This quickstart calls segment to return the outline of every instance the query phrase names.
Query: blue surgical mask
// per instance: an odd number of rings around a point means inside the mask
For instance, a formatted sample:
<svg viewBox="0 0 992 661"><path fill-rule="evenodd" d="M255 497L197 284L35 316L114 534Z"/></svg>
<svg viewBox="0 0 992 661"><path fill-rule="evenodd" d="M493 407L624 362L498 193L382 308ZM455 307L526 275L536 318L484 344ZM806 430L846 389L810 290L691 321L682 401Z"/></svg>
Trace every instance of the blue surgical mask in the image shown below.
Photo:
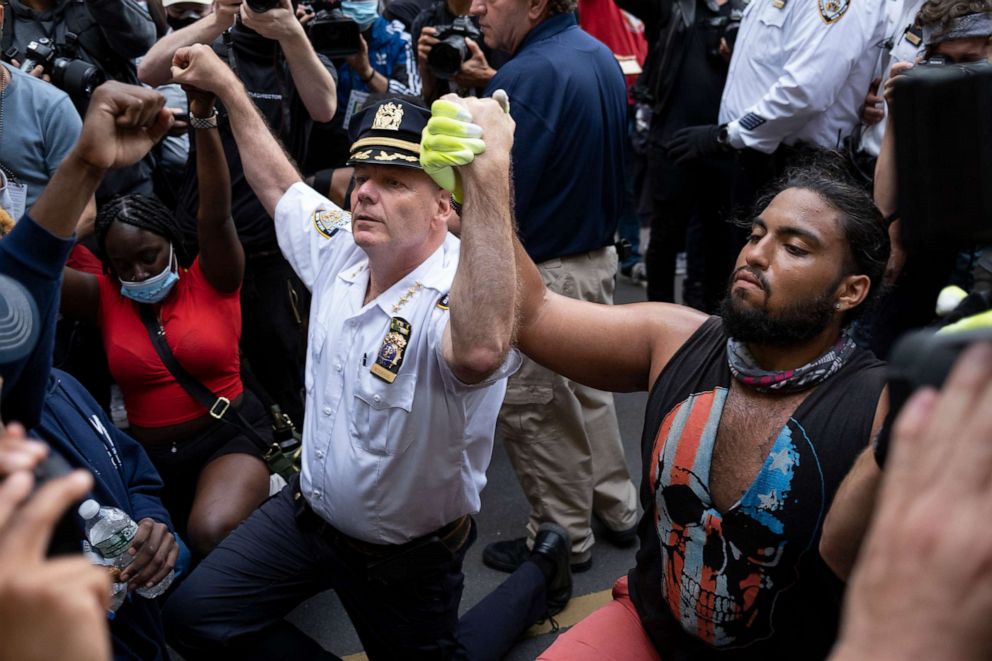
<svg viewBox="0 0 992 661"><path fill-rule="evenodd" d="M170 243L170 257L166 267L161 273L139 282L127 281L120 279L122 295L139 303L153 304L160 302L166 298L175 284L179 279L178 275L174 269L174 254L172 245Z"/></svg>
<svg viewBox="0 0 992 661"><path fill-rule="evenodd" d="M342 0L341 9L343 14L358 24L360 30L365 31L375 20L378 15L378 0Z"/></svg>

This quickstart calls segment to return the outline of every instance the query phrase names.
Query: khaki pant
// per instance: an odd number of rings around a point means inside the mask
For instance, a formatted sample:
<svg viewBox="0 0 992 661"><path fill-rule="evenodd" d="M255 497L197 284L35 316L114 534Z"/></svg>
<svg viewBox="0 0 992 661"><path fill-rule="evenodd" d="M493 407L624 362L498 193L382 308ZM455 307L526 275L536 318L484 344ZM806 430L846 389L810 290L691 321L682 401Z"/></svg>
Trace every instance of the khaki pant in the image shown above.
<svg viewBox="0 0 992 661"><path fill-rule="evenodd" d="M611 529L624 530L636 524L636 490L631 482L621 442L612 394L582 386L542 367L525 357L520 370L509 379L506 395L499 417L498 428L523 490L531 506L531 513L527 528L529 546L541 522L552 521L566 528L572 540L572 563L583 562L589 558L594 540L590 524L593 511ZM616 250L609 247L597 251L544 262L538 265L546 286L553 291L573 298L612 304L617 266Z"/></svg>

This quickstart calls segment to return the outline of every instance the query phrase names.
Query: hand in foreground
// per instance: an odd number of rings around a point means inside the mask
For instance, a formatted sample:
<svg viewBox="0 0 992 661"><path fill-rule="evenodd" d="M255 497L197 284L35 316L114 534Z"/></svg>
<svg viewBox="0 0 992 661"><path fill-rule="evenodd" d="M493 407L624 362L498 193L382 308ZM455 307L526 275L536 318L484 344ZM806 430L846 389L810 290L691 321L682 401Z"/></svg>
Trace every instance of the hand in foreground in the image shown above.
<svg viewBox="0 0 992 661"><path fill-rule="evenodd" d="M129 582L129 589L135 589L154 586L166 577L175 567L179 552L179 547L174 536L166 525L149 518L144 518L139 522L137 532L128 551L133 556L133 560L121 574L121 582Z"/></svg>
<svg viewBox="0 0 992 661"><path fill-rule="evenodd" d="M220 96L221 92L234 86L240 86L240 81L228 65L221 60L210 46L202 44L195 45L178 49L173 57L171 69L173 81L183 86L191 96L196 96L195 90L214 96Z"/></svg>
<svg viewBox="0 0 992 661"><path fill-rule="evenodd" d="M903 75L913 67L915 63L909 62L897 62L891 67L889 78L886 80L884 88L884 98L887 104L891 107L893 103L893 96L895 87L900 84L903 79Z"/></svg>
<svg viewBox="0 0 992 661"><path fill-rule="evenodd" d="M91 98L79 140L73 150L73 154L95 168L102 170L126 167L139 161L164 137L172 126L173 114L164 108L166 98L152 89L109 81L97 87Z"/></svg>
<svg viewBox="0 0 992 661"><path fill-rule="evenodd" d="M716 125L701 125L703 126L686 127L676 132L664 147L676 165L684 165L692 161L724 151L724 147L719 142L720 127Z"/></svg>
<svg viewBox="0 0 992 661"><path fill-rule="evenodd" d="M47 560L45 554L54 526L64 511L85 495L92 485L92 478L81 470L47 483L32 494L33 479L29 471L21 470L10 475L0 483L0 641L0 658L13 660L69 658L90 661L110 659L110 643L105 612L109 605L110 581L105 571L92 565L80 555Z"/></svg>
<svg viewBox="0 0 992 661"><path fill-rule="evenodd" d="M24 428L16 423L10 423L0 434L0 480L19 471L30 471L41 462L48 453L47 446L40 442L26 439Z"/></svg>
<svg viewBox="0 0 992 661"><path fill-rule="evenodd" d="M842 634L833 659L960 661L986 659L992 656L992 577L992 527L986 524L992 509L992 345L982 344L964 351L940 394L930 389L919 391L906 405L895 423L891 449L874 517L847 590Z"/></svg>

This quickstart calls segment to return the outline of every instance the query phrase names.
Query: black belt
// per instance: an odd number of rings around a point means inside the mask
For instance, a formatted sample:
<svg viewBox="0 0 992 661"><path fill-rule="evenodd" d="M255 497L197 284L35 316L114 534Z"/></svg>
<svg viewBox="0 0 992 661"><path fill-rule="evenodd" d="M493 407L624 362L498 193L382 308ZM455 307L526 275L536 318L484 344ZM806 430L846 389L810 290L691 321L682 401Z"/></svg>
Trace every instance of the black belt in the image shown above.
<svg viewBox="0 0 992 661"><path fill-rule="evenodd" d="M472 523L471 516L465 515L431 532L402 544L376 544L357 539L347 535L334 527L313 510L298 489L294 495L294 500L302 504L303 515L315 527L318 534L332 542L342 544L350 549L370 558L384 558L402 554L434 540L441 542L448 550L454 553L461 549L470 534Z"/></svg>

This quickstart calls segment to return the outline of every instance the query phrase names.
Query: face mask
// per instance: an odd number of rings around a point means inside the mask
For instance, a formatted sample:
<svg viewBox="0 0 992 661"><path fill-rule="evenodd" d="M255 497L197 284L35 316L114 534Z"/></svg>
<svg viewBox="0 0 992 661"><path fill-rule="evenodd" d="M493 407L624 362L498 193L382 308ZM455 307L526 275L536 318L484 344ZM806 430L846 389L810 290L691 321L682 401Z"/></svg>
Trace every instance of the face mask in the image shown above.
<svg viewBox="0 0 992 661"><path fill-rule="evenodd" d="M341 9L344 15L356 22L362 31L366 30L375 20L378 14L378 0L342 0Z"/></svg>
<svg viewBox="0 0 992 661"><path fill-rule="evenodd" d="M167 15L167 24L174 30L179 30L192 24L199 20L203 16L196 10L188 10L176 18L171 15Z"/></svg>
<svg viewBox="0 0 992 661"><path fill-rule="evenodd" d="M170 257L166 268L160 273L143 281L137 282L127 281L120 279L122 295L139 303L153 304L162 301L169 293L178 280L178 275L173 269L173 249L170 243Z"/></svg>

